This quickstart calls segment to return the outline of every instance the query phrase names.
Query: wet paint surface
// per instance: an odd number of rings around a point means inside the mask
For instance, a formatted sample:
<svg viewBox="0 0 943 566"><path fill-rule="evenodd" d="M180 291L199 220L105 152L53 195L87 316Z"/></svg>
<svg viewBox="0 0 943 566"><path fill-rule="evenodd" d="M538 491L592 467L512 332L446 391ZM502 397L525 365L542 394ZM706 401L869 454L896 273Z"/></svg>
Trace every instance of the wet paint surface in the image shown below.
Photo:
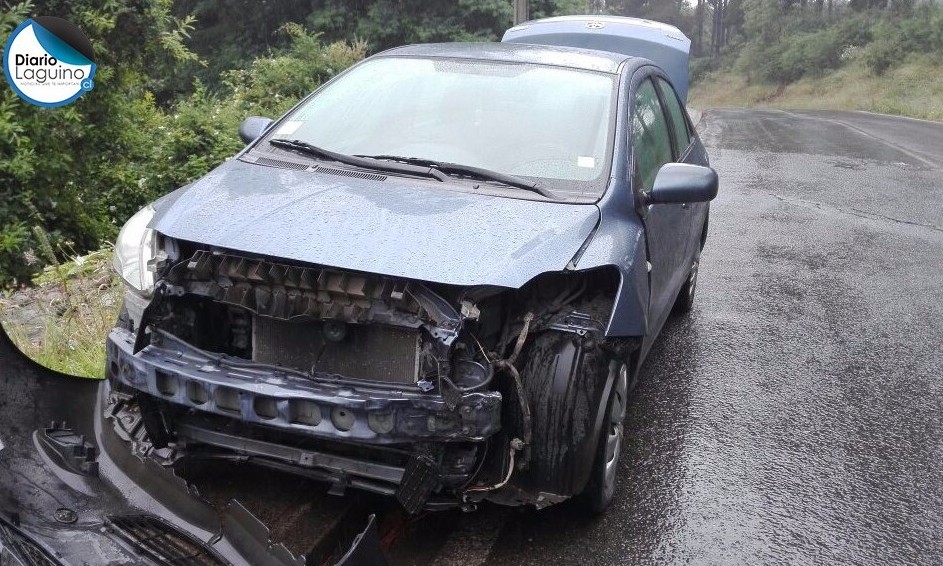
<svg viewBox="0 0 943 566"><path fill-rule="evenodd" d="M452 284L490 284L518 288L540 272L562 270L578 250L600 218L595 204L574 205L458 192L437 186L438 182L389 176L383 181L344 178L332 175L274 168L230 160L182 192L171 206L162 207L154 226L160 233L182 240L254 254L340 268ZM352 223L352 211L356 212L358 220Z"/></svg>

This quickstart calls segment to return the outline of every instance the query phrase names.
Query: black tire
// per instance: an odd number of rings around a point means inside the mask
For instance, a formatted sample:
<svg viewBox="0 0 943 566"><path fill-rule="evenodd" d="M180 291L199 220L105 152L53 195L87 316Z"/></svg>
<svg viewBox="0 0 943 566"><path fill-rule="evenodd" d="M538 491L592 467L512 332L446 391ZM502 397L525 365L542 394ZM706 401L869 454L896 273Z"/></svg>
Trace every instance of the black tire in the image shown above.
<svg viewBox="0 0 943 566"><path fill-rule="evenodd" d="M580 497L583 504L592 514L602 514L612 502L617 485L619 461L624 444L624 422L628 400L629 382L629 369L624 363L612 362L609 370L618 372L614 379L606 407L604 426L600 432L590 477Z"/></svg>
<svg viewBox="0 0 943 566"><path fill-rule="evenodd" d="M683 314L691 311L693 307L695 294L697 286L697 280L699 268L699 262L703 248L706 242L709 219L709 212L704 222L697 252L684 284L679 292L673 307L673 312L677 314Z"/></svg>
<svg viewBox="0 0 943 566"><path fill-rule="evenodd" d="M700 255L700 250L694 260L689 272L688 276L679 292L672 310L678 314L690 312L693 308L694 300L697 284L697 279Z"/></svg>

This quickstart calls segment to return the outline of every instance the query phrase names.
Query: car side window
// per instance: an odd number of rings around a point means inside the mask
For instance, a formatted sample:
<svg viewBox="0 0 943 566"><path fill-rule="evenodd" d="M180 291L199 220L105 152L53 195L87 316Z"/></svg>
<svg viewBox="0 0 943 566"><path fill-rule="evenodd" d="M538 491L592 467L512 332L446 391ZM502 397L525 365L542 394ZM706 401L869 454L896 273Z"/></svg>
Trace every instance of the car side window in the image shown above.
<svg viewBox="0 0 943 566"><path fill-rule="evenodd" d="M647 78L636 91L632 116L632 128L635 184L638 189L644 192L651 190L658 171L664 164L672 161L672 150L667 121L653 83Z"/></svg>
<svg viewBox="0 0 943 566"><path fill-rule="evenodd" d="M673 88L665 79L658 78L659 87L662 92L663 98L672 126L674 136L676 156L680 157L686 151L690 144L690 135L683 109Z"/></svg>

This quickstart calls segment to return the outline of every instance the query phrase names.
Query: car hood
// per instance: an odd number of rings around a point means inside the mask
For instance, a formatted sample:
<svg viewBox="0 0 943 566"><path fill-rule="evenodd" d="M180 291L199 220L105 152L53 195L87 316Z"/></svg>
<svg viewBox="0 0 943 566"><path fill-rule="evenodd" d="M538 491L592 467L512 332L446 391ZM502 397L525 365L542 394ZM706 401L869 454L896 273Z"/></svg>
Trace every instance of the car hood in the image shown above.
<svg viewBox="0 0 943 566"><path fill-rule="evenodd" d="M595 205L562 204L450 190L422 180L390 176L384 180L357 178L311 171L298 171L231 160L159 204L153 228L169 237L252 254L405 278L459 285L486 284L518 288L541 272L562 270L579 249L599 220L599 210Z"/></svg>

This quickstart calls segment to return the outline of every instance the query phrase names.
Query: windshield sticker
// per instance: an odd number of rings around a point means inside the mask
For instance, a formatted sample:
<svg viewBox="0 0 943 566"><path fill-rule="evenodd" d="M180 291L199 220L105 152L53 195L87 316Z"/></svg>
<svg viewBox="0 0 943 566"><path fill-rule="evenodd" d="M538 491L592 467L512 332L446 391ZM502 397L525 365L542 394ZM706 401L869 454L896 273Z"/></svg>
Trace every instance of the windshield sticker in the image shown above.
<svg viewBox="0 0 943 566"><path fill-rule="evenodd" d="M295 133L303 123L302 121L290 120L282 124L274 133L275 136L287 136Z"/></svg>
<svg viewBox="0 0 943 566"><path fill-rule="evenodd" d="M579 156L577 160L577 166L583 168L595 168L595 158L586 156Z"/></svg>

